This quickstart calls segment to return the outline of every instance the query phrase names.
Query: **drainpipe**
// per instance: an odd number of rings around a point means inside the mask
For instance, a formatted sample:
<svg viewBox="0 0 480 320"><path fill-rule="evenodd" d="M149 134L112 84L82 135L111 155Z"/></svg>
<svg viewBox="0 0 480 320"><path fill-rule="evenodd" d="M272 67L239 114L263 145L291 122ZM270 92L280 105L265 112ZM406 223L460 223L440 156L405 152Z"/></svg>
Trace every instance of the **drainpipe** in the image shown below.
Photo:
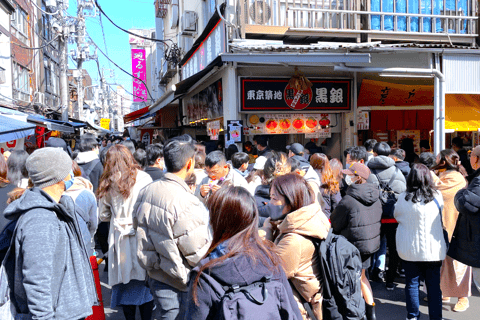
<svg viewBox="0 0 480 320"><path fill-rule="evenodd" d="M405 74L428 75L434 75L434 153L437 154L445 148L445 76L440 70L440 58L438 54L435 54L435 69L430 62L430 69L412 68L386 68L364 67L348 67L344 64L334 66L334 71L343 72L351 72L380 73L394 73L400 75Z"/></svg>

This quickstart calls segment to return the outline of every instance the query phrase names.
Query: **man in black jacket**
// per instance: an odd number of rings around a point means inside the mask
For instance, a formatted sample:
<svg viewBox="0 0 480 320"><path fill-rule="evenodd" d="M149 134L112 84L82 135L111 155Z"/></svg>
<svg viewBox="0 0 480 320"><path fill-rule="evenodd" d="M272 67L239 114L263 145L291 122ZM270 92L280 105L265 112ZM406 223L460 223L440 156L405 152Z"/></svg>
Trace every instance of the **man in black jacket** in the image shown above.
<svg viewBox="0 0 480 320"><path fill-rule="evenodd" d="M101 175L103 174L103 166L98 156L99 152L99 147L96 138L91 134L86 134L81 137L79 145L79 150L80 152L77 156L75 160L81 168L83 173L87 179L89 179L93 186L93 192L95 193L98 187Z"/></svg>
<svg viewBox="0 0 480 320"><path fill-rule="evenodd" d="M409 174L411 170L408 162L404 161L406 155L404 150L402 149L396 149L391 151L390 156L395 162L395 167L399 169L405 177L406 179Z"/></svg>
<svg viewBox="0 0 480 320"><path fill-rule="evenodd" d="M472 167L468 158L468 154L466 150L463 147L463 141L461 137L457 137L453 139L452 140L452 149L458 154L460 158L461 164L465 169L470 176L474 171Z"/></svg>
<svg viewBox="0 0 480 320"><path fill-rule="evenodd" d="M450 257L473 268L473 278L478 289L480 292L480 146L477 146L471 153L470 163L472 168L475 172L467 178L469 182L467 189L462 189L456 194L454 202L459 214L457 222L448 253Z"/></svg>
<svg viewBox="0 0 480 320"><path fill-rule="evenodd" d="M161 179L164 175L164 167L165 167L163 151L163 146L160 144L152 144L146 148L148 167L146 167L144 171L150 175L153 181Z"/></svg>

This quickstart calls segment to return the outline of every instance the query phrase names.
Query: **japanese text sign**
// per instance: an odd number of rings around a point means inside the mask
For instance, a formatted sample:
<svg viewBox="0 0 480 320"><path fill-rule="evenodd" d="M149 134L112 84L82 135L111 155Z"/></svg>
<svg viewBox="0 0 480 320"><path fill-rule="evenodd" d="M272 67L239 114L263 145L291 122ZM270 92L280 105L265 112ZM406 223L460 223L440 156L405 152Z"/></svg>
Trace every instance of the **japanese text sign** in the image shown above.
<svg viewBox="0 0 480 320"><path fill-rule="evenodd" d="M434 95L434 89L433 85L408 85L363 79L358 100L358 107L383 106L428 106L433 105Z"/></svg>
<svg viewBox="0 0 480 320"><path fill-rule="evenodd" d="M133 102L142 102L147 101L148 96L147 95L147 90L144 83L146 83L146 58L145 49L131 49L132 59L132 69L133 75L137 78L133 78L133 95L134 93Z"/></svg>
<svg viewBox="0 0 480 320"><path fill-rule="evenodd" d="M225 24L223 20L219 20L217 24L207 36L204 41L201 42L196 50L182 67L182 80L187 78L201 71L206 67L218 56L222 53L226 52L226 45Z"/></svg>
<svg viewBox="0 0 480 320"><path fill-rule="evenodd" d="M351 80L310 80L313 86L307 90L301 92L289 86L289 79L251 78L242 78L241 83L242 98L241 105L241 111L289 111L302 110L306 111L323 110L349 110L351 105L350 97L351 85Z"/></svg>

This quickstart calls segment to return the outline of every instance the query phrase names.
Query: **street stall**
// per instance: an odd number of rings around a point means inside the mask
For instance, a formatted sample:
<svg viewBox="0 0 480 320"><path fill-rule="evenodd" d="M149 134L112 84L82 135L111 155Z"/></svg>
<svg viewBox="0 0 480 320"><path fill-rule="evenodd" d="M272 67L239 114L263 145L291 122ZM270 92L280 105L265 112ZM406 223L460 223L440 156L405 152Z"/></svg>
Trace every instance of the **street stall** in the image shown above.
<svg viewBox="0 0 480 320"><path fill-rule="evenodd" d="M0 115L0 152L3 154L5 150L14 149L23 149L24 147L25 138L26 138L35 134L35 125L9 117L4 115Z"/></svg>

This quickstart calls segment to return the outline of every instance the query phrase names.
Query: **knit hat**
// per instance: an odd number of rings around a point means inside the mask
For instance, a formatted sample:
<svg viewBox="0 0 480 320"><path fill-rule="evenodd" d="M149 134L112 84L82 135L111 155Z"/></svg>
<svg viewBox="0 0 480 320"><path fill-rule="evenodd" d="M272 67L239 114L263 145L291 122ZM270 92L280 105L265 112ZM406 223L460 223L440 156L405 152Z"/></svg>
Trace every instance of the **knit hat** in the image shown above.
<svg viewBox="0 0 480 320"><path fill-rule="evenodd" d="M72 169L72 161L68 154L61 149L57 148L46 147L35 151L27 158L26 166L29 176L35 187L44 188L55 184L65 179L69 174Z"/></svg>

